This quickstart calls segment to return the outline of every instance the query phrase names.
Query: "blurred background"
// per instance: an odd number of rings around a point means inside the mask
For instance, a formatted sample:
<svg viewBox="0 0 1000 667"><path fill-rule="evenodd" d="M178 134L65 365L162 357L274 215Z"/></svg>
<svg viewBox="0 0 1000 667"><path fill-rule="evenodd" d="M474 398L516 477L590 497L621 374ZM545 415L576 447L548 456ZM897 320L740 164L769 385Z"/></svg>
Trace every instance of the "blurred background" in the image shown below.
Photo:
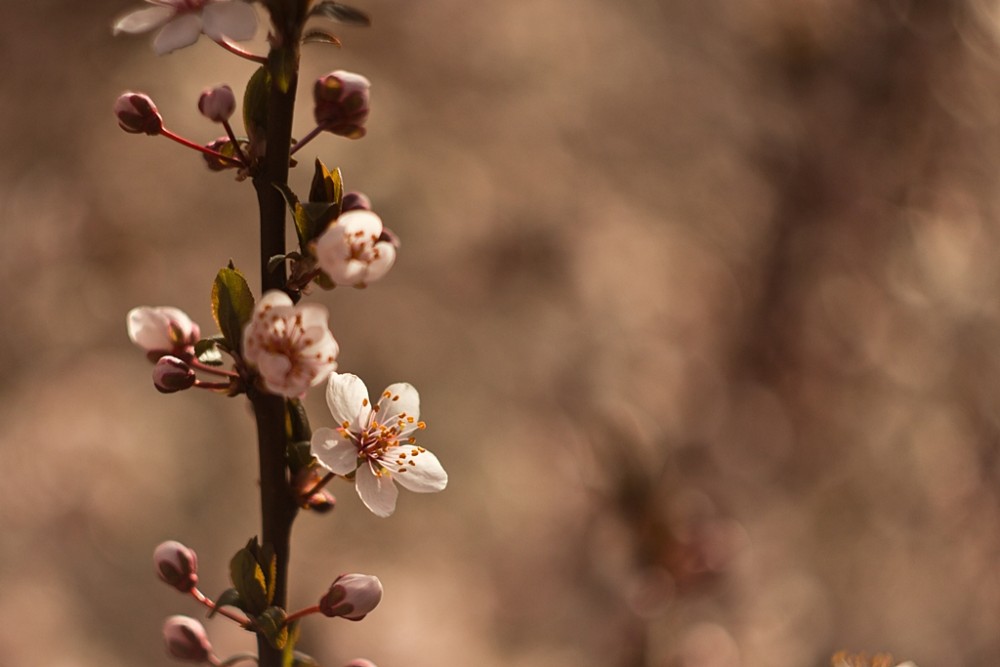
<svg viewBox="0 0 1000 667"><path fill-rule="evenodd" d="M307 190L314 155L343 170L349 189L363 190L404 245L389 277L365 290L318 292L341 346L340 369L361 375L372 391L404 379L421 391L426 444L451 473L449 489L438 495L403 494L391 520L375 519L344 482L330 486L340 502L332 516L303 515L296 524L291 594L296 606L312 605L338 573L377 573L387 588L382 606L362 623L309 617L301 647L331 667L363 655L383 667L822 667L838 649L890 652L924 667L997 667L1000 655L1000 7L994 0L547 0L492 2L355 0L376 22L371 29L336 28L345 47L305 46L298 134L311 130L310 81L335 68L361 72L373 81L373 111L364 141L322 137L304 151L292 185ZM198 550L203 588L212 596L227 587L227 560L257 529L254 431L245 401L194 392L161 397L150 384L150 366L125 335L125 314L133 305L178 305L210 331L209 292L214 273L231 258L254 275L257 214L251 184L206 171L199 157L167 141L120 132L110 106L124 89L150 93L173 130L205 143L221 133L195 110L201 88L225 81L240 91L253 68L207 41L158 59L145 36L111 38L110 23L137 0L5 0L0 7L0 313L0 665L66 667L168 665L159 632L165 615L202 611L154 577L150 555L160 540L177 539ZM219 654L251 649L253 638L218 619L207 624ZM313 426L330 425L320 390L309 396Z"/></svg>

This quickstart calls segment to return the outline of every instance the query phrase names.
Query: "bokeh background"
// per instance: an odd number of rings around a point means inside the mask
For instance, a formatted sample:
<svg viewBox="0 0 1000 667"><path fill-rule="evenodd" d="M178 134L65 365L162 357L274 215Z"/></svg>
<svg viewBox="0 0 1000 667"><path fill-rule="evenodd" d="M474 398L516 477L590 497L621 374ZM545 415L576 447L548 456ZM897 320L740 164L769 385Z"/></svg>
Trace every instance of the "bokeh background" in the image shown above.
<svg viewBox="0 0 1000 667"><path fill-rule="evenodd" d="M330 667L364 655L383 667L821 667L837 649L887 651L925 667L997 667L1000 659L1000 5L990 0L545 0L494 2L356 0L376 21L370 30L339 28L345 47L306 46L298 134L310 130L309 81L331 69L359 70L373 80L373 111L364 141L321 138L305 151L293 183L307 189L314 154L343 169L349 188L365 191L404 245L393 273L368 289L318 293L342 347L341 370L361 374L372 390L405 379L421 390L427 444L451 472L447 491L430 497L404 493L391 520L368 515L346 483L332 485L340 503L333 515L300 517L293 546L292 598L305 607L342 571L374 572L387 586L383 605L361 624L308 618L302 647ZM163 397L152 388L147 361L125 336L124 315L133 305L177 305L210 330L209 291L214 272L230 259L254 273L257 214L251 185L206 170L198 157L165 140L123 134L109 110L126 88L151 94L173 130L205 142L220 134L194 108L201 88L226 81L239 90L253 69L209 42L157 59L146 38L110 37L111 20L136 5L130 0L5 0L0 7L0 621L0 665L67 667L168 665L159 634L164 616L201 610L154 578L150 557L155 544L172 537L198 550L206 593L224 590L228 557L257 531L254 435L246 402L193 392ZM221 655L253 647L250 636L216 619L207 626ZM314 425L329 425L319 390L308 399Z"/></svg>

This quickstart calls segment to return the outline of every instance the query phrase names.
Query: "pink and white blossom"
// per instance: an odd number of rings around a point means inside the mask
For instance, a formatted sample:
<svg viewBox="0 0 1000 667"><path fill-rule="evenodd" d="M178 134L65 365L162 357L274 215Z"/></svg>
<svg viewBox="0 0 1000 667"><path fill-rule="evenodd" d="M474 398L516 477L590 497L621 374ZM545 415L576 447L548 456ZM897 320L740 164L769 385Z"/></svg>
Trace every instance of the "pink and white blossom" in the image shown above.
<svg viewBox="0 0 1000 667"><path fill-rule="evenodd" d="M170 353L182 355L193 353L193 347L200 337L200 327L192 321L186 313L174 307L154 307L142 306L132 309L127 316L127 331L131 341L155 358Z"/></svg>
<svg viewBox="0 0 1000 667"><path fill-rule="evenodd" d="M321 464L336 475L355 474L356 490L363 503L377 516L388 517L394 512L398 494L395 482L412 492L425 493L442 491L447 485L448 475L435 455L417 444L415 434L426 426L419 420L419 394L409 383L395 383L388 386L373 406L370 402L367 387L356 375L334 373L329 378L326 396L328 406L338 427L315 429L311 442L311 450Z"/></svg>
<svg viewBox="0 0 1000 667"><path fill-rule="evenodd" d="M268 291L255 306L253 317L244 330L243 341L243 359L259 371L264 386L268 392L291 398L301 397L309 388L322 382L337 367L336 358L339 353L339 347L328 327L328 311L324 306L316 304L295 305L285 292Z"/></svg>
<svg viewBox="0 0 1000 667"><path fill-rule="evenodd" d="M349 620L357 621L361 620L379 604L383 595L383 587L379 579L373 575L357 574L342 574L335 580L328 591L321 599L318 605L321 613L329 617L342 617Z"/></svg>
<svg viewBox="0 0 1000 667"><path fill-rule="evenodd" d="M355 209L342 214L315 240L314 251L318 266L336 284L362 287L383 277L394 264L396 257L396 247L384 232L383 224L379 216L369 210Z"/></svg>
<svg viewBox="0 0 1000 667"><path fill-rule="evenodd" d="M137 34L155 30L159 30L153 42L153 49L159 55L164 55L178 49L194 44L202 33L217 41L224 37L238 41L250 40L257 32L257 15L253 6L242 0L144 0L151 6L135 10L123 16L113 26L114 34L122 33Z"/></svg>

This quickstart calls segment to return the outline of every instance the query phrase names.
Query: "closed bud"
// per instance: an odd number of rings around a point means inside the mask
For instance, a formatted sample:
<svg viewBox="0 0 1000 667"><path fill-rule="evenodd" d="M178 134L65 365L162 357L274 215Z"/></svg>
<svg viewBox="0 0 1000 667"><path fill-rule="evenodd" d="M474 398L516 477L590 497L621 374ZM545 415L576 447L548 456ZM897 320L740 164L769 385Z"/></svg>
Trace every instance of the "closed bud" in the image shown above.
<svg viewBox="0 0 1000 667"><path fill-rule="evenodd" d="M114 106L114 112L122 129L130 133L144 133L151 136L160 134L163 126L162 118L150 97L143 94L131 92L125 92L117 99Z"/></svg>
<svg viewBox="0 0 1000 667"><path fill-rule="evenodd" d="M186 616L176 615L166 619L163 629L163 634L168 654L177 659L198 663L209 662L212 655L212 648L204 628L197 620Z"/></svg>
<svg viewBox="0 0 1000 667"><path fill-rule="evenodd" d="M166 541L157 546L154 552L154 562L158 575L163 581L181 592L188 592L197 585L197 557L195 551L176 541Z"/></svg>
<svg viewBox="0 0 1000 667"><path fill-rule="evenodd" d="M319 605L321 613L330 617L340 617L356 621L361 620L377 606L382 598L383 588L381 583L377 577L371 575L357 574L346 574L340 576L334 581L326 595L321 598Z"/></svg>
<svg viewBox="0 0 1000 667"><path fill-rule="evenodd" d="M187 363L176 357L167 355L158 359L153 369L153 380L155 388L162 393L172 393L188 389L196 383L196 374Z"/></svg>
<svg viewBox="0 0 1000 667"><path fill-rule="evenodd" d="M229 119L233 115L236 105L236 99L233 90L227 85L220 85L213 88L204 89L199 99L198 108L203 115L214 122L220 123Z"/></svg>
<svg viewBox="0 0 1000 667"><path fill-rule="evenodd" d="M369 113L369 96L370 82L364 76L339 70L317 79L314 89L314 99L315 103L314 114L317 124L325 130L338 135L357 140L366 134L365 124Z"/></svg>
<svg viewBox="0 0 1000 667"><path fill-rule="evenodd" d="M342 206L341 211L345 212L358 209L371 211L371 202L367 196L360 192L353 191L344 195L342 201Z"/></svg>

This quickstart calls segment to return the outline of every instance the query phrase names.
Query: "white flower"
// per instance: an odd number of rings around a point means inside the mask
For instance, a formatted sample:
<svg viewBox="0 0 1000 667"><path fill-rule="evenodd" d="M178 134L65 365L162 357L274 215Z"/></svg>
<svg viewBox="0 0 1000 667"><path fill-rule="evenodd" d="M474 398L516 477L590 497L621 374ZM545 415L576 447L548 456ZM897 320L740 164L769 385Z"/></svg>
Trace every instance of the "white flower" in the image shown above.
<svg viewBox="0 0 1000 667"><path fill-rule="evenodd" d="M223 37L238 41L251 39L257 32L257 16L253 6L241 0L144 0L152 6L136 10L122 17L113 26L114 35L123 32L133 34L160 29L153 42L153 49L160 56L195 43L202 32L217 41Z"/></svg>
<svg viewBox="0 0 1000 667"><path fill-rule="evenodd" d="M417 445L414 433L425 428L425 424L419 421L419 394L409 383L395 383L386 388L375 406L370 404L367 388L356 375L335 373L330 376L326 395L328 406L339 428L318 428L313 435L310 448L321 464L335 474L346 475L356 471L356 490L363 503L377 516L386 517L394 512L398 493L394 481L410 491L425 493L441 491L447 486L447 474L436 457L432 453Z"/></svg>
<svg viewBox="0 0 1000 667"><path fill-rule="evenodd" d="M246 326L243 337L243 359L258 369L268 392L292 398L300 397L312 386L319 384L335 369L339 347L328 327L328 312L326 308L316 304L294 305L287 295L279 291L268 291L255 306L252 320Z"/></svg>
<svg viewBox="0 0 1000 667"><path fill-rule="evenodd" d="M149 353L158 356L169 353L178 353L193 352L192 346L200 339L200 330L197 324L192 321L186 313L174 307L154 307L142 306L132 309L127 316L127 331L132 342Z"/></svg>
<svg viewBox="0 0 1000 667"><path fill-rule="evenodd" d="M341 214L316 240L314 250L319 267L327 274L334 283L361 287L384 276L392 266L396 257L396 249L391 241L383 239L383 225L379 216L368 210L354 209Z"/></svg>

